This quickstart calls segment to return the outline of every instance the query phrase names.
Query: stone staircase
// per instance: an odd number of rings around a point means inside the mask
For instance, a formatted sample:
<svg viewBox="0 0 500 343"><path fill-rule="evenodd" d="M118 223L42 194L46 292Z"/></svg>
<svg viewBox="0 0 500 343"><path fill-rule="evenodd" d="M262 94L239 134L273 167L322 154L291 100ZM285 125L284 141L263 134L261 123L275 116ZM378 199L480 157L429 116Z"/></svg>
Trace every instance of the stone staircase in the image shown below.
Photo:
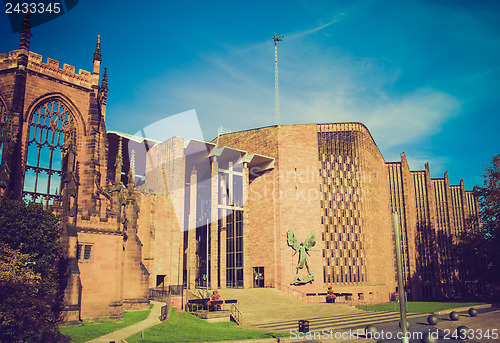
<svg viewBox="0 0 500 343"><path fill-rule="evenodd" d="M252 289L219 289L222 299L238 299L237 306L242 315L241 326L247 328L279 332L288 332L292 329L298 329L298 320L309 320L309 331L319 331L324 329L335 330L349 328L365 327L367 325L395 321L399 320L399 313L395 312L373 311L363 311L345 304L329 303L307 303L273 288L256 288ZM422 314L408 314L407 318L422 316Z"/></svg>
<svg viewBox="0 0 500 343"><path fill-rule="evenodd" d="M234 299L238 300L237 306L242 315L242 325L246 327L269 322L304 319L322 316L326 317L334 315L345 315L353 313L364 312L343 304L311 303L307 303L273 288L254 288L252 289L220 289L221 299Z"/></svg>
<svg viewBox="0 0 500 343"><path fill-rule="evenodd" d="M392 312L372 311L346 315L338 315L326 317L306 318L302 318L309 321L309 331L321 331L325 329L337 331L342 329L355 328L364 328L370 324L377 324L396 321L399 321L399 313ZM293 329L298 329L298 320L290 320L277 322L255 324L248 327L267 331L288 332ZM407 314L407 319L421 317L423 314Z"/></svg>

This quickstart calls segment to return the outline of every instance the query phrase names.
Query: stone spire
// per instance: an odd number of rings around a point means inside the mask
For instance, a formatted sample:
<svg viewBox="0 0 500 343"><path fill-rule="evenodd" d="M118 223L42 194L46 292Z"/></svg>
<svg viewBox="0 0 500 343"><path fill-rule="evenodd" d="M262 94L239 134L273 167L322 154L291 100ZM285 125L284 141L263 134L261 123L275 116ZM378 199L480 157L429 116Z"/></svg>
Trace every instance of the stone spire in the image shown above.
<svg viewBox="0 0 500 343"><path fill-rule="evenodd" d="M24 49L29 51L30 43L30 39L32 35L31 30L30 11L27 11L24 18L20 32L21 37L20 38L20 47L19 45L20 50Z"/></svg>
<svg viewBox="0 0 500 343"><path fill-rule="evenodd" d="M97 36L97 40L96 49L94 55L94 61L101 61L101 56L100 39L100 35Z"/></svg>
<svg viewBox="0 0 500 343"><path fill-rule="evenodd" d="M124 165L123 164L122 149L122 137L119 137L119 140L118 149L115 161L115 166L121 165L120 166Z"/></svg>
<svg viewBox="0 0 500 343"><path fill-rule="evenodd" d="M105 67L104 70L103 78L101 83L101 87L100 88L102 105L106 105L107 99L108 86L108 82L107 67Z"/></svg>
<svg viewBox="0 0 500 343"><path fill-rule="evenodd" d="M128 186L129 188L134 186L135 184L135 150L132 150L130 156L130 164L128 176Z"/></svg>
<svg viewBox="0 0 500 343"><path fill-rule="evenodd" d="M123 162L122 151L122 137L119 137L119 140L118 149L115 161L115 183L117 184L121 182L121 174Z"/></svg>
<svg viewBox="0 0 500 343"><path fill-rule="evenodd" d="M99 84L99 76L101 60L100 35L99 37L99 34L97 38L96 51L95 49L93 64L94 64L93 71L93 89L95 86L96 92L96 97L100 91Z"/></svg>

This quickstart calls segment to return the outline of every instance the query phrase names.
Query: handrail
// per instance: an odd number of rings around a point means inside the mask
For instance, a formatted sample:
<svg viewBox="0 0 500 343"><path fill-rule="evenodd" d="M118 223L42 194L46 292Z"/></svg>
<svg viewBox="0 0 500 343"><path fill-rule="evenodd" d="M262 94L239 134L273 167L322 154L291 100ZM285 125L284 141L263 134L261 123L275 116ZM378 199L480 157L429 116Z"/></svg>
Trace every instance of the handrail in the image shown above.
<svg viewBox="0 0 500 343"><path fill-rule="evenodd" d="M231 314L238 325L241 325L242 318L242 314L236 306L235 304L232 304L231 310Z"/></svg>
<svg viewBox="0 0 500 343"><path fill-rule="evenodd" d="M166 301L166 305L161 307L161 313L160 318L159 316L160 321L168 320L170 316L171 308L171 299L170 293L167 297Z"/></svg>
<svg viewBox="0 0 500 343"><path fill-rule="evenodd" d="M305 293L302 292L292 288L286 285L284 285L275 281L269 281L269 288L275 288L286 293L299 298L300 300L308 302L308 298Z"/></svg>
<svg viewBox="0 0 500 343"><path fill-rule="evenodd" d="M157 301L166 302L166 300L170 298L170 293L168 290L162 289L150 288L149 291L149 300L155 300Z"/></svg>
<svg viewBox="0 0 500 343"><path fill-rule="evenodd" d="M169 285L165 287L161 287L149 288L149 300L154 300L163 301L170 295L182 295L183 290L183 286L181 285Z"/></svg>

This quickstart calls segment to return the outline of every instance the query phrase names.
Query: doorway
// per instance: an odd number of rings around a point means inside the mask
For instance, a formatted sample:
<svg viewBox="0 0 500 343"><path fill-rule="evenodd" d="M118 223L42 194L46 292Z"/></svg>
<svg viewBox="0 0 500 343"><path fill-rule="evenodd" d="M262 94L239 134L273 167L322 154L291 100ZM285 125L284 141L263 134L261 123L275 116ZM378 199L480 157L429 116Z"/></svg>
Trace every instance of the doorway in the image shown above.
<svg viewBox="0 0 500 343"><path fill-rule="evenodd" d="M166 275L157 275L156 278L156 288L160 288L164 289L165 284L164 283Z"/></svg>
<svg viewBox="0 0 500 343"><path fill-rule="evenodd" d="M254 282L254 288L263 288L265 287L264 268L265 267L255 267L253 268Z"/></svg>

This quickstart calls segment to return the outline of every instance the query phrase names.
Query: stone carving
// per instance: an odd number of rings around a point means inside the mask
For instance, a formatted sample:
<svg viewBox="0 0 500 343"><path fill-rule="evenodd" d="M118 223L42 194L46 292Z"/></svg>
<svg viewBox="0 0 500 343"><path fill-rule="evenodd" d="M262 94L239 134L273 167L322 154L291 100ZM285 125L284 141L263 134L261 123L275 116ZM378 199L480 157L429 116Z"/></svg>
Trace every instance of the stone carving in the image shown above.
<svg viewBox="0 0 500 343"><path fill-rule="evenodd" d="M299 243L293 232L290 230L288 230L287 235L287 243L295 252L294 256L298 251L299 255L299 259L296 268L296 273L298 274L300 269L306 267L308 274L307 276L303 278L298 275L295 278L290 284L293 285L302 285L314 281L314 277L313 273L309 271L308 254L308 250L314 251L312 248L315 246L316 242L315 232L313 230L305 242Z"/></svg>

